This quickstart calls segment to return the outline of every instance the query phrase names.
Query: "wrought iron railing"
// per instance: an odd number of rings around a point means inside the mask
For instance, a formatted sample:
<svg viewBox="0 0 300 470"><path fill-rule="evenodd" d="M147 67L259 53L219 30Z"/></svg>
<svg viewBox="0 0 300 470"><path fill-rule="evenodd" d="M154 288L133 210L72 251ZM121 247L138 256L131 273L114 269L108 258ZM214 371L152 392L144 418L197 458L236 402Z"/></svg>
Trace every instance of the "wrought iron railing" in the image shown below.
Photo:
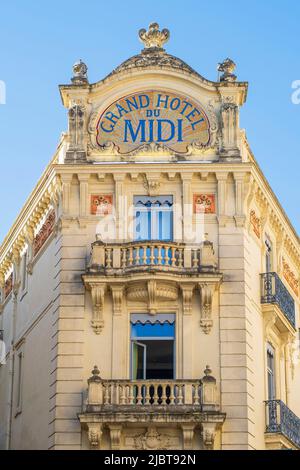
<svg viewBox="0 0 300 470"><path fill-rule="evenodd" d="M277 304L285 316L295 329L295 304L293 298L279 277L277 273L272 272L261 274L261 303L266 303Z"/></svg>
<svg viewBox="0 0 300 470"><path fill-rule="evenodd" d="M269 400L265 402L266 406L266 433L280 433L290 440L296 447L300 448L300 418L296 415L289 409L287 405L280 400Z"/></svg>

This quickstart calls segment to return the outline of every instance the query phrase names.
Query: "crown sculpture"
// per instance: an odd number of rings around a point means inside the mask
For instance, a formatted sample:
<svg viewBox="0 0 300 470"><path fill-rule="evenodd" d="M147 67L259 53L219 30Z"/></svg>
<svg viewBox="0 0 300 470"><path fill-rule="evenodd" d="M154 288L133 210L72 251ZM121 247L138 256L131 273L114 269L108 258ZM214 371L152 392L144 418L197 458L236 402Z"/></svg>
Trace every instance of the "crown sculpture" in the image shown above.
<svg viewBox="0 0 300 470"><path fill-rule="evenodd" d="M146 49L154 48L158 49L162 49L163 44L167 42L170 38L170 34L169 30L165 28L161 31L159 29L159 24L157 23L150 23L148 31L141 29L139 31L139 37L144 44Z"/></svg>

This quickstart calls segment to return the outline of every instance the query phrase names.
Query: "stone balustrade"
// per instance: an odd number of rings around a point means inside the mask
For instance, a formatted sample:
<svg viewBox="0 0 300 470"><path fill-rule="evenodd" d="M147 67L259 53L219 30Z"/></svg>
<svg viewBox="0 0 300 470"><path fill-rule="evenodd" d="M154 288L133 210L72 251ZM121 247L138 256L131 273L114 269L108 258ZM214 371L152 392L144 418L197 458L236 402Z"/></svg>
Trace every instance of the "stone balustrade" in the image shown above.
<svg viewBox="0 0 300 470"><path fill-rule="evenodd" d="M183 243L155 241L142 241L128 242L121 244L114 243L106 244L98 240L92 244L92 251L89 272L108 271L115 269L126 271L145 269L155 269L171 271L178 271L182 270L212 272L216 271L217 264L213 249L212 243L207 241L195 247L187 245Z"/></svg>
<svg viewBox="0 0 300 470"><path fill-rule="evenodd" d="M203 411L218 411L216 380L210 375L211 371L207 366L204 379L192 380L184 379L174 380L170 379L144 380L109 380L101 379L97 365L92 372L92 376L88 381L87 411L95 411L99 406L103 411L106 407L110 409L112 405L117 406L140 407L149 406L153 407L158 406L184 406L188 405L198 407Z"/></svg>

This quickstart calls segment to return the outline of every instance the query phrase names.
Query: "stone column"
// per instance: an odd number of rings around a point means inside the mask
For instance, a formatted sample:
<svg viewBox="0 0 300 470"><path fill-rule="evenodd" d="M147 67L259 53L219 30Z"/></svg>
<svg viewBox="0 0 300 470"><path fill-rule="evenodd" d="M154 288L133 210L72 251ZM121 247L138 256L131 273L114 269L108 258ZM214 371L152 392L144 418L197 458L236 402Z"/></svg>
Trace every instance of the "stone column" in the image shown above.
<svg viewBox="0 0 300 470"><path fill-rule="evenodd" d="M219 224L223 227L226 223L227 218L226 214L227 206L226 202L227 192L227 180L228 174L227 172L224 172L220 173L216 173L216 177L218 182L218 214Z"/></svg>
<svg viewBox="0 0 300 470"><path fill-rule="evenodd" d="M183 353L182 362L182 379L192 379L193 345L192 340L193 334L192 309L192 305L193 293L195 285L194 283L190 283L181 285L182 297L183 312L182 329L182 355Z"/></svg>
<svg viewBox="0 0 300 470"><path fill-rule="evenodd" d="M243 196L244 182L244 174L238 173L234 173L235 187L235 221L237 226L243 226L245 221L245 217L243 207L244 200Z"/></svg>
<svg viewBox="0 0 300 470"><path fill-rule="evenodd" d="M127 219L126 216L127 208L125 202L124 186L124 182L125 174L114 174L115 188L115 199L114 203L115 209L115 215L116 237L117 241L122 241L126 239L125 227Z"/></svg>
<svg viewBox="0 0 300 470"><path fill-rule="evenodd" d="M80 216L84 217L88 215L88 188L89 174L78 174L78 179L80 183Z"/></svg>
<svg viewBox="0 0 300 470"><path fill-rule="evenodd" d="M182 212L183 218L182 222L183 226L183 242L190 242L192 234L192 197L191 184L193 173L184 173L181 175L182 181Z"/></svg>
<svg viewBox="0 0 300 470"><path fill-rule="evenodd" d="M62 183L62 197L63 215L69 215L70 213L70 198L71 186L72 176L71 174L65 175L61 175Z"/></svg>

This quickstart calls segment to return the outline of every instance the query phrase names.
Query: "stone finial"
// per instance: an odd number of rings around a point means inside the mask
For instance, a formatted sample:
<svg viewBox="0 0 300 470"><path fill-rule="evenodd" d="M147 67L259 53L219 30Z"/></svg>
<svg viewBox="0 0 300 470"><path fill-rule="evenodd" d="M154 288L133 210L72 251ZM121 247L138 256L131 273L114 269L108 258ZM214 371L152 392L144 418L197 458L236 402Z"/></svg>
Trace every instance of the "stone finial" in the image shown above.
<svg viewBox="0 0 300 470"><path fill-rule="evenodd" d="M216 383L216 379L211 375L212 371L209 365L206 365L206 367L204 371L204 377L202 378L202 382L212 382Z"/></svg>
<svg viewBox="0 0 300 470"><path fill-rule="evenodd" d="M91 382L100 382L101 380L100 374L100 370L98 368L96 364L91 372L92 374L92 375L88 380L89 384Z"/></svg>
<svg viewBox="0 0 300 470"><path fill-rule="evenodd" d="M77 84L84 84L88 83L87 71L88 69L87 65L80 59L80 60L76 62L73 66L73 76L71 79L72 83Z"/></svg>
<svg viewBox="0 0 300 470"><path fill-rule="evenodd" d="M232 59L228 58L221 63L219 63L217 68L218 72L223 72L221 76L220 77L220 82L234 82L237 78L235 74L233 73L236 67L236 65Z"/></svg>
<svg viewBox="0 0 300 470"><path fill-rule="evenodd" d="M170 33L168 29L163 29L161 32L159 29L159 24L157 23L150 23L148 31L141 29L139 31L139 36L140 40L144 43L145 49L154 48L162 49L163 44L167 42L168 41L170 37Z"/></svg>

